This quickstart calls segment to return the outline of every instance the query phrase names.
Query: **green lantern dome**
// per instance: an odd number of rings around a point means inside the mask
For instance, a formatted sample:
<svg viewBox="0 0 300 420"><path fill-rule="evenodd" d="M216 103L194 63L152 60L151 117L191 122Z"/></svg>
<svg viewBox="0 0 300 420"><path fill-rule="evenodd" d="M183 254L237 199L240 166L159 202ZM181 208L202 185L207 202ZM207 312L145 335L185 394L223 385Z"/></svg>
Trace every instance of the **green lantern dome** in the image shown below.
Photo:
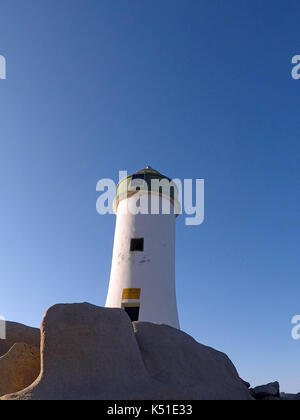
<svg viewBox="0 0 300 420"><path fill-rule="evenodd" d="M137 193L152 193L168 199L174 205L176 214L180 213L180 205L178 201L178 189L176 184L168 177L162 174L149 166L148 166L121 180L117 186L117 192L114 204L114 210L117 211L118 204L124 199L128 198Z"/></svg>

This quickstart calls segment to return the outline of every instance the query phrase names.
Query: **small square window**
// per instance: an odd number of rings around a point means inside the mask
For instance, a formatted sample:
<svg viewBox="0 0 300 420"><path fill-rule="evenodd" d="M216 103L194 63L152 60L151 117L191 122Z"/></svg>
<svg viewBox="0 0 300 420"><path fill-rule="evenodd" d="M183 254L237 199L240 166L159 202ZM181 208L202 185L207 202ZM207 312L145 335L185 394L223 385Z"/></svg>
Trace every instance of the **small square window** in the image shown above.
<svg viewBox="0 0 300 420"><path fill-rule="evenodd" d="M132 240L131 238L130 251L138 251L142 252L144 249L144 238L133 238Z"/></svg>

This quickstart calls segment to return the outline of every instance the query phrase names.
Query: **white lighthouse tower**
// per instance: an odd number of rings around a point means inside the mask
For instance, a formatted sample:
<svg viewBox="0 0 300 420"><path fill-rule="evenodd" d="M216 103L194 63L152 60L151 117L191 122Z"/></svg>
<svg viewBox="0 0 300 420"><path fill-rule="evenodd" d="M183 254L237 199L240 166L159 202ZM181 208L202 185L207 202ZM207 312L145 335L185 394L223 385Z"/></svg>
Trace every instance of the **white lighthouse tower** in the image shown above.
<svg viewBox="0 0 300 420"><path fill-rule="evenodd" d="M178 191L176 185L169 179L150 167L147 167L124 179L118 184L114 207L117 218L116 223L110 281L106 303L106 307L123 308L128 314L132 321L144 321L167 324L179 329L175 284L175 221L180 209L178 201ZM137 203L141 205L137 211Z"/></svg>

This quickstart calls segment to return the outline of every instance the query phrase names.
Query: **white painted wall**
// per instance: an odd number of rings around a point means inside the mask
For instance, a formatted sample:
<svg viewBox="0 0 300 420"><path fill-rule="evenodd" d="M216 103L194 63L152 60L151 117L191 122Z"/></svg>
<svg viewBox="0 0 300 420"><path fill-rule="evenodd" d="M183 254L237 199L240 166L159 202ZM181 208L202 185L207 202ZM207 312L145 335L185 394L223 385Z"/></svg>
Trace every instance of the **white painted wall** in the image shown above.
<svg viewBox="0 0 300 420"><path fill-rule="evenodd" d="M110 282L106 304L106 307L122 307L122 292L124 288L141 288L140 309L139 320L170 325L179 329L175 284L175 214L141 215L134 215L127 211L128 201L132 200L136 201L136 196L121 201L118 206L115 233ZM130 252L130 243L132 238L144 238L144 252Z"/></svg>

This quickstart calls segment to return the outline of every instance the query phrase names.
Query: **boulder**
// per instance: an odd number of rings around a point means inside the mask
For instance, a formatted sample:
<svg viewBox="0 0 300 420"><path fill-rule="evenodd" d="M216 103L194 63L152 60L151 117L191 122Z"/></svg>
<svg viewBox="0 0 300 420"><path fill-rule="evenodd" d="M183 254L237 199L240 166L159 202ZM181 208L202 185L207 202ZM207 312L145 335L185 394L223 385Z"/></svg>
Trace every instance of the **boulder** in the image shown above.
<svg viewBox="0 0 300 420"><path fill-rule="evenodd" d="M40 343L40 329L30 327L17 323L6 321L6 339L0 339L0 357L9 351L12 346L16 343L24 343L34 347L38 347L39 349Z"/></svg>
<svg viewBox="0 0 300 420"><path fill-rule="evenodd" d="M196 342L192 337L172 327L141 322L133 325L125 311L121 309L102 308L85 303L77 304L55 305L46 312L41 328L41 374L33 384L23 391L2 397L6 400L24 399L39 400L55 399L74 400L81 399L118 400L150 400L215 399L249 400L253 399L242 381L233 365L226 355Z"/></svg>
<svg viewBox="0 0 300 420"><path fill-rule="evenodd" d="M294 394L286 393L282 392L281 394L280 392L280 399L283 400L287 401L300 400L300 393L298 394Z"/></svg>
<svg viewBox="0 0 300 420"><path fill-rule="evenodd" d="M40 372L40 352L38 347L34 347L24 343L16 343L12 347L4 356L0 357L0 396L22 390L32 384L38 376Z"/></svg>
<svg viewBox="0 0 300 420"><path fill-rule="evenodd" d="M280 395L280 387L278 382L274 382L266 385L258 386L252 389L250 389L251 393L255 399L259 400L260 399L279 399Z"/></svg>
<svg viewBox="0 0 300 420"><path fill-rule="evenodd" d="M78 304L55 305L46 312L41 328L41 374L37 381L25 391L9 398L20 399L49 400L58 399L68 400L87 399L126 399L141 396L141 392L147 381L147 375L135 337L131 322L125 311L118 309L104 309L85 303Z"/></svg>
<svg viewBox="0 0 300 420"><path fill-rule="evenodd" d="M240 378L233 364L225 354L200 344L187 334L181 331L166 325L159 325L145 322L133 323L136 331L136 337L145 365L150 377L164 384L162 399L221 400L246 400L251 398L249 392Z"/></svg>

